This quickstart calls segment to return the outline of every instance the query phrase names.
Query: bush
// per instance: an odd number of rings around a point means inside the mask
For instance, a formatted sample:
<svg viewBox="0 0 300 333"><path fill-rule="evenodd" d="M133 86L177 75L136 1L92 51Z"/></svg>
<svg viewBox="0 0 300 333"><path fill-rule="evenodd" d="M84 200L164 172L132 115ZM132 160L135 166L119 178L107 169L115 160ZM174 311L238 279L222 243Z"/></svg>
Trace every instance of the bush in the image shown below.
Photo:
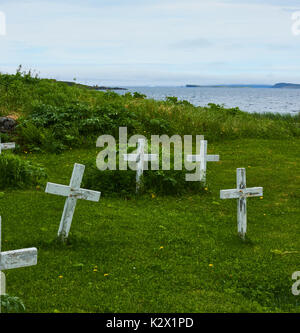
<svg viewBox="0 0 300 333"><path fill-rule="evenodd" d="M0 189L11 188L24 188L41 184L41 182L45 180L47 176L43 168L31 164L31 162L22 160L21 158L15 155L11 154L0 154Z"/></svg>
<svg viewBox="0 0 300 333"><path fill-rule="evenodd" d="M129 197L135 195L136 189L136 171L130 169L126 170L119 170L117 161L117 170L110 170L100 171L96 166L95 161L91 161L86 164L86 170L83 182L84 186L91 189L100 191L104 196L109 195L125 197ZM185 180L185 176L188 171L183 168L182 170L174 170L174 166L171 162L171 170L145 170L141 179L140 194L153 193L163 195L181 195L185 193L197 193L205 191L202 183L198 182L188 182Z"/></svg>
<svg viewBox="0 0 300 333"><path fill-rule="evenodd" d="M23 302L20 298L11 296L7 294L3 294L5 295L0 295L0 313L21 313L26 311L25 306Z"/></svg>

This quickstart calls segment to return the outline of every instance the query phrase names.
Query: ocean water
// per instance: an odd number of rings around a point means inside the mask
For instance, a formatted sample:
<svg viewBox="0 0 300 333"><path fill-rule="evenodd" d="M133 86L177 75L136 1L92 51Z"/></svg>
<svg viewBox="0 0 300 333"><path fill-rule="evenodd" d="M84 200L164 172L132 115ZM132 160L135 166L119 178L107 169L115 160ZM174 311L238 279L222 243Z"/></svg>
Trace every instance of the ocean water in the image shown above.
<svg viewBox="0 0 300 333"><path fill-rule="evenodd" d="M242 111L265 113L263 112L280 113L285 113L296 114L300 112L300 89L286 89L264 88L217 88L209 87L205 88L169 87L126 87L128 91L115 91L121 94L128 92L138 92L144 94L149 98L160 100L164 100L168 96L176 96L180 100L186 100L197 106L205 106L209 103L222 104L226 107L239 107Z"/></svg>

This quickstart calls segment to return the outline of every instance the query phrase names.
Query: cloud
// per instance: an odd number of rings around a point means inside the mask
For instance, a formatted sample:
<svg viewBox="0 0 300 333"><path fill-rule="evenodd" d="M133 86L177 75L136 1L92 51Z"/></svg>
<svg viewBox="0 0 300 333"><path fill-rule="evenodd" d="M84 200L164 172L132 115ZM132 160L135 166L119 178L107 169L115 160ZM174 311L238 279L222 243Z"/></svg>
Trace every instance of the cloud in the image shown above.
<svg viewBox="0 0 300 333"><path fill-rule="evenodd" d="M0 71L13 72L20 63L26 68L36 69L44 76L58 77L62 79L72 79L75 75L78 80L94 80L98 83L109 82L116 85L120 82L127 84L182 83L197 77L207 80L211 79L230 83L236 76L244 76L244 81L251 80L253 75L257 75L257 81L265 81L273 72L273 77L280 77L280 81L293 77L297 79L300 75L298 55L300 51L300 39L291 34L291 16L287 9L297 5L298 1L256 0L212 0L208 1L190 0L181 1L177 0L67 0L63 1L53 0L1 0L0 11L6 12L7 24L7 36L0 36Z"/></svg>

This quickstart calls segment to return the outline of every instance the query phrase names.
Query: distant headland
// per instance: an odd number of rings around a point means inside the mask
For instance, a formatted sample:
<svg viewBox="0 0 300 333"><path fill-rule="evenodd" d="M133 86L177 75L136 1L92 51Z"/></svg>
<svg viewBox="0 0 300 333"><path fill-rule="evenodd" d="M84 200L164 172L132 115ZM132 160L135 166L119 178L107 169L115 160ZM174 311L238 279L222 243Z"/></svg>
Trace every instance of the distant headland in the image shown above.
<svg viewBox="0 0 300 333"><path fill-rule="evenodd" d="M116 87L112 87L100 86L96 85L92 86L81 84L75 82L65 81L58 81L65 83L70 86L80 86L84 88L86 88L92 90L127 90L126 88Z"/></svg>
<svg viewBox="0 0 300 333"><path fill-rule="evenodd" d="M189 88L199 87L200 88L246 88L272 88L283 89L281 88L290 89L300 89L300 84L284 83L278 83L274 85L262 85L254 84L244 85L240 84L228 85L199 85L187 84L186 87Z"/></svg>

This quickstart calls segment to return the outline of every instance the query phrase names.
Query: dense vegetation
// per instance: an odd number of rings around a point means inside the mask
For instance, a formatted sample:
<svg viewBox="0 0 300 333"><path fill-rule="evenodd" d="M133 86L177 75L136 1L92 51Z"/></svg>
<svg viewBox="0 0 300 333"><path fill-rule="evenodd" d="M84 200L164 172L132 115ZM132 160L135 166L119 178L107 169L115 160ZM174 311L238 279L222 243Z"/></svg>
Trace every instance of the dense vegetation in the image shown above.
<svg viewBox="0 0 300 333"><path fill-rule="evenodd" d="M36 164L33 165L30 161L26 161L18 156L11 154L0 154L0 189L2 190L8 188L24 188L32 186L38 186L45 182L45 180L47 177L45 170L41 167Z"/></svg>
<svg viewBox="0 0 300 333"><path fill-rule="evenodd" d="M207 107L196 107L185 101L178 101L176 97L170 97L165 101L156 101L148 98L138 93L133 94L127 93L123 96L111 91L105 92L90 90L78 85L71 86L54 80L41 79L19 70L16 75L0 75L0 110L2 115L14 115L19 117L19 124L14 139L19 143L23 150L35 151L59 152L72 147L93 146L97 137L102 134L111 134L117 137L119 127L127 126L129 135L138 133L147 136L154 134L166 134L170 136L174 134L184 135L188 134L193 135L201 133L211 142L227 139L250 138L291 138L300 136L299 116L264 114L250 114L241 111L237 108L226 109L219 105L211 104Z"/></svg>
<svg viewBox="0 0 300 333"><path fill-rule="evenodd" d="M24 189L19 187L19 180L5 187L0 197L0 212L3 224L3 251L34 246L38 247L38 266L6 271L8 293L23 300L24 304L8 296L1 301L8 311L23 311L24 307L29 312L300 312L299 298L291 294L292 273L300 269L299 219L300 213L300 137L299 116L247 114L237 108L228 109L212 104L208 108L196 107L187 102L171 97L164 101L150 100L139 94L127 94L123 96L110 92L101 92L35 77L19 70L16 75L0 75L0 110L2 115L13 115L19 120L15 132L3 136L3 140L16 140L19 148L13 153L4 151L0 158L18 166L21 159L25 169L31 167L38 172L32 178L42 184ZM145 194L139 197L129 196L134 190L134 171L99 171L95 167L95 161L99 148L95 147L96 138L102 134L112 134L118 137L118 126L127 126L129 134L143 134L148 137L152 134L204 134L209 143L209 153L220 154L221 162L208 164L207 184L204 188L195 182L188 190L183 178L184 172L173 171L160 173L145 172L144 182ZM75 162L86 164L84 186L102 191L100 203L78 200L68 243L64 245L57 242L56 236L65 198L44 193L43 175L47 174L49 181L68 185ZM237 236L236 217L236 200L219 200L219 189L235 188L235 170L239 167L247 168L247 186L264 186L264 197L248 199L248 229L246 241L242 242ZM111 193L118 193L122 197L115 197ZM2 172L8 172L3 165Z"/></svg>

